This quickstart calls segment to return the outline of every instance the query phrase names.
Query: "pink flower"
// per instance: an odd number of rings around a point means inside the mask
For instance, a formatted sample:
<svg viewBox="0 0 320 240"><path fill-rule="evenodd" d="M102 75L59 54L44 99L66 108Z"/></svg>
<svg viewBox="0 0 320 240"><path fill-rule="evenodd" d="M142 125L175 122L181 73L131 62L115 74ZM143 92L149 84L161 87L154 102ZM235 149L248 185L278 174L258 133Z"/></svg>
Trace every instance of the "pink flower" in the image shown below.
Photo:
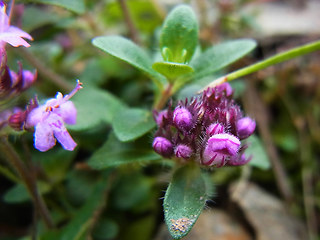
<svg viewBox="0 0 320 240"><path fill-rule="evenodd" d="M10 26L9 22L9 18L6 13L6 7L2 0L1 2L0 0L0 47L3 47L5 43L6 42L15 47L22 46L28 47L31 45L22 38L24 38L31 40L32 40L32 37L27 33L16 27L12 26Z"/></svg>
<svg viewBox="0 0 320 240"><path fill-rule="evenodd" d="M241 144L239 139L233 135L226 133L222 133L224 134L216 134L209 138L206 146L203 153L203 164L211 166L214 165L217 167L221 167L225 165L229 158L237 155L239 149Z"/></svg>
<svg viewBox="0 0 320 240"><path fill-rule="evenodd" d="M60 143L64 149L72 151L77 145L72 138L63 123L71 124L75 124L76 122L77 111L73 103L69 100L78 90L82 88L81 84L78 80L77 85L73 91L68 95L64 96L59 92L57 93L56 98L50 99L44 104L34 109L28 114L26 122L25 128L35 127L34 141L34 145L36 149L43 152L48 150L52 148L56 143L56 138Z"/></svg>

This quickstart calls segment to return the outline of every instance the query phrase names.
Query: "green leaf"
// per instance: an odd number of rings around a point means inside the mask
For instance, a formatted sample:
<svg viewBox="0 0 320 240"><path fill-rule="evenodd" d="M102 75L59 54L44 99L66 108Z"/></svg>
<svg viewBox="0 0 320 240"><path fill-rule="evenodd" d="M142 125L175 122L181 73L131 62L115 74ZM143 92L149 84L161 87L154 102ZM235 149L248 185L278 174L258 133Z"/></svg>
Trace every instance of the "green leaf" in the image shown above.
<svg viewBox="0 0 320 240"><path fill-rule="evenodd" d="M85 12L85 5L84 0L31 0L27 2L33 2L37 3L48 4L57 6L65 8L76 13L81 14Z"/></svg>
<svg viewBox="0 0 320 240"><path fill-rule="evenodd" d="M50 180L53 183L59 182L65 179L68 170L70 166L72 161L76 155L77 151L65 151L64 149L60 148L56 148L48 152L44 153L38 151L33 153L33 160L43 167L43 169Z"/></svg>
<svg viewBox="0 0 320 240"><path fill-rule="evenodd" d="M132 210L136 207L138 207L142 204L149 200L151 192L152 186L152 182L151 178L147 178L140 173L135 172L131 172L131 174L126 175L122 176L119 180L114 186L114 191L112 197L112 205L118 209L125 210Z"/></svg>
<svg viewBox="0 0 320 240"><path fill-rule="evenodd" d="M186 165L175 172L171 183L170 183L164 198L164 205L165 221L168 227L170 233L174 239L179 239L187 235L198 218L204 207L209 194L209 187L207 182L198 167L194 165Z"/></svg>
<svg viewBox="0 0 320 240"><path fill-rule="evenodd" d="M131 41L125 38L118 36L101 36L93 39L92 44L97 47L113 56L118 58L124 61L141 70L154 80L156 84L161 90L166 83L165 78L159 74L159 73L152 69L152 62L148 55L141 48Z"/></svg>
<svg viewBox="0 0 320 240"><path fill-rule="evenodd" d="M113 125L114 131L119 140L124 142L133 140L142 136L148 132L156 126L154 119L153 121L152 113L149 111L141 109L123 109L120 111L118 111L113 120Z"/></svg>
<svg viewBox="0 0 320 240"><path fill-rule="evenodd" d="M236 61L251 51L256 47L256 41L249 39L242 39L230 41L216 45L208 49L203 53L196 58L192 60L190 64L194 69L194 74L191 79L199 79L209 75Z"/></svg>
<svg viewBox="0 0 320 240"><path fill-rule="evenodd" d="M268 156L260 140L256 135L252 135L248 140L249 146L245 153L248 156L252 155L253 158L252 159L249 163L251 165L257 167L261 169L266 170L270 168L270 161L268 158Z"/></svg>
<svg viewBox="0 0 320 240"><path fill-rule="evenodd" d="M75 95L72 100L75 105L77 109L77 123L74 125L69 125L67 129L78 130L87 130L100 124L101 123L111 123L114 116L117 112L124 108L124 104L114 96L106 91L95 88L88 87L84 86L84 88Z"/></svg>
<svg viewBox="0 0 320 240"><path fill-rule="evenodd" d="M163 58L166 61L180 63L184 63L189 62L193 55L198 43L198 23L195 15L191 7L185 5L181 5L174 8L169 14L166 18L163 26L162 31L160 38L160 47Z"/></svg>
<svg viewBox="0 0 320 240"><path fill-rule="evenodd" d="M23 184L17 184L6 192L3 198L5 202L10 203L20 203L28 201L31 199L29 194L26 188ZM38 182L37 185L38 189L41 194L44 194L50 191L51 190L51 186L44 182Z"/></svg>
<svg viewBox="0 0 320 240"><path fill-rule="evenodd" d="M110 134L109 138L103 146L95 152L89 160L88 163L92 168L99 170L111 167L114 167L127 164L138 163L157 160L161 159L161 157L153 151L149 149L139 149L134 145L130 143L123 143L118 140L114 135L115 134Z"/></svg>
<svg viewBox="0 0 320 240"><path fill-rule="evenodd" d="M96 209L100 207L103 202L104 197L103 196L106 189L109 174L105 174L96 185L95 185L91 195L84 205L77 211L72 220L66 227L62 230L60 240L73 240L80 239L87 231L90 225L91 221L93 221L94 213Z"/></svg>
<svg viewBox="0 0 320 240"><path fill-rule="evenodd" d="M31 6L27 6L29 7L25 7L24 13L22 17L23 30L29 32L30 32L35 29L41 27L45 25L57 23L60 19L61 21L61 15L60 17L57 15L51 12L47 11L43 11L43 9L37 7Z"/></svg>
<svg viewBox="0 0 320 240"><path fill-rule="evenodd" d="M119 228L116 222L111 219L107 218L101 218L103 219L99 219L98 223L95 226L93 230L93 235L94 239L101 240L116 239L117 233L118 235Z"/></svg>
<svg viewBox="0 0 320 240"><path fill-rule="evenodd" d="M177 78L188 73L190 73L194 71L191 67L185 64L168 62L157 62L152 65L152 67L153 69L165 76L166 76L169 81L171 80L172 81L176 80Z"/></svg>

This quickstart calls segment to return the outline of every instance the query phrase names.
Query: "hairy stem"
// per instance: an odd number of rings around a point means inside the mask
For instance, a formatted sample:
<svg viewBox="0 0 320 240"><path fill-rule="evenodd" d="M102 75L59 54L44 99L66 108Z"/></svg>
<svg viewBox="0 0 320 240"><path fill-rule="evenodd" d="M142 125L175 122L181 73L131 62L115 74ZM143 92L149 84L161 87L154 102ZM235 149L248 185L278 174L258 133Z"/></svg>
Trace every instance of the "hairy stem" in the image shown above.
<svg viewBox="0 0 320 240"><path fill-rule="evenodd" d="M292 59L296 57L304 55L315 51L320 50L320 41L314 41L316 42L309 43L292 49L275 55L271 57L257 63L230 73L222 77L215 80L205 87L203 90L209 87L214 87L222 83L227 81L231 81L247 75L276 64Z"/></svg>
<svg viewBox="0 0 320 240"><path fill-rule="evenodd" d="M30 174L28 169L14 149L8 141L6 137L2 136L1 138L0 136L0 148L1 150L4 154L8 163L15 169L20 176L24 183L34 203L35 209L36 207L45 223L48 228L53 228L54 225L47 207L41 196L38 191L35 178Z"/></svg>

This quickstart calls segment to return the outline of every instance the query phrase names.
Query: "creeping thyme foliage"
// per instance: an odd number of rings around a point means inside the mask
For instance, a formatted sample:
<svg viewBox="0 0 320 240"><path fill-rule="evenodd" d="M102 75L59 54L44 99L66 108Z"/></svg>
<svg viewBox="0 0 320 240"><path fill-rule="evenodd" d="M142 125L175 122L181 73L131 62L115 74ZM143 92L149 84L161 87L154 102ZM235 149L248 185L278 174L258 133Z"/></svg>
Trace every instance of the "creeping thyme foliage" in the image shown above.
<svg viewBox="0 0 320 240"><path fill-rule="evenodd" d="M167 109L160 112L155 112L154 115L156 122L159 127L155 134L155 138L153 142L153 147L156 152L164 157L177 159L182 162L195 161L203 166L210 166L221 167L225 165L233 166L242 165L248 162L251 158L245 156L244 151L248 146L241 141L251 136L255 129L255 121L249 117L245 117L233 98L233 91L231 87L227 82L217 87L205 90L201 95L188 100L178 102L177 106L173 109L171 105Z"/></svg>

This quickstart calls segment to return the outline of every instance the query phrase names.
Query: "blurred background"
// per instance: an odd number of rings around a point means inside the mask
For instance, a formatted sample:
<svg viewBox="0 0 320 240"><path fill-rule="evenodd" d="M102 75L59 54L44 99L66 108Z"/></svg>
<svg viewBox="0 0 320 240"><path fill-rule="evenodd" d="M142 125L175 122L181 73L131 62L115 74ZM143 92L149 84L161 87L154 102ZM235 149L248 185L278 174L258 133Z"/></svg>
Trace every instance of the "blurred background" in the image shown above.
<svg viewBox="0 0 320 240"><path fill-rule="evenodd" d="M40 100L55 95L58 90L66 94L74 84L74 79L80 79L86 87L98 87L117 97L130 106L150 108L152 101L152 86L147 77L132 67L94 48L90 40L97 36L114 34L128 37L145 49L155 58L159 55L158 38L162 22L171 8L180 3L190 4L198 17L200 28L199 42L203 50L210 46L227 40L239 38L252 38L257 40L258 46L253 53L237 62L214 78L266 58L275 54L320 38L320 0L195 0L191 1L165 0L91 0L55 1L17 1L14 8L12 23L32 35L34 39L29 49L8 48L8 64L14 71L18 69L17 61L21 61L25 69L38 70L38 81L15 102L23 108L27 101L36 94ZM257 121L257 131L252 140L254 146L251 151L255 159L264 159L264 165L217 169L210 175L216 186L216 195L207 202L207 207L186 239L244 240L249 239L265 240L278 239L292 240L299 239L320 240L320 168L320 52L316 52L263 70L232 82L237 100L247 114ZM0 153L1 170L0 181L0 239L31 239L35 232L40 233L41 239L137 239L141 240L154 239L158 240L171 239L163 222L162 201L166 187L170 179L169 166L165 164L139 165L119 168L111 173L99 173L89 168L86 162L105 142L110 132L110 125L97 120L98 116L93 114L90 121L85 123L89 127L79 132L76 127L70 129L79 146L75 152L67 152L58 147L47 153L39 153L32 149L32 134L10 136L13 144L24 157L32 156L35 172L39 180L39 188L60 230L47 232L42 224L35 224L38 220L27 192L11 170L5 164ZM151 134L138 140L135 144L151 143ZM176 98L182 97L187 90L183 89ZM90 232L83 237L81 230ZM99 187L103 180L107 186Z"/></svg>

